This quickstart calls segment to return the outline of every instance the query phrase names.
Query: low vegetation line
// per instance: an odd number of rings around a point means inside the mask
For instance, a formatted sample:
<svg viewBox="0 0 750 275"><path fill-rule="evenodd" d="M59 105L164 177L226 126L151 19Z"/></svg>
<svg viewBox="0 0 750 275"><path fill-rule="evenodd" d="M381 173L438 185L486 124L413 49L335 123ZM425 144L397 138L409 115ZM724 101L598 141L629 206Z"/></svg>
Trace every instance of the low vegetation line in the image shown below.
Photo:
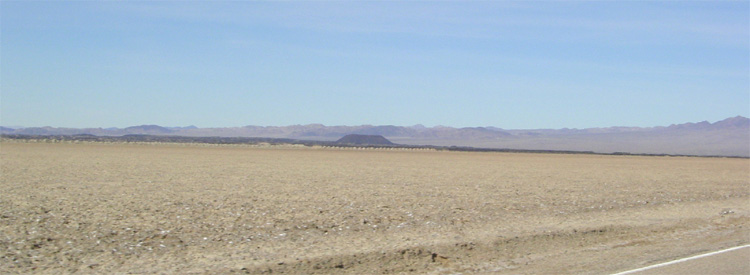
<svg viewBox="0 0 750 275"><path fill-rule="evenodd" d="M523 153L558 154L616 155L627 156L687 157L730 158L741 158L746 159L750 157L738 156L700 155L668 154L652 154L621 152L605 153L590 151L552 150L513 149L501 148L483 148L464 146L407 145L403 144L380 145L368 144L349 144L330 141L303 140L283 138L249 137L201 137L179 136L144 135L139 134L118 136L97 136L88 134L72 135L35 135L1 134L0 141L11 140L46 142L106 142L111 143L115 142L130 143L185 143L228 145L259 145L263 144L274 145L301 145L307 147L320 146L324 147L345 148L388 149L415 149L445 151L480 152Z"/></svg>

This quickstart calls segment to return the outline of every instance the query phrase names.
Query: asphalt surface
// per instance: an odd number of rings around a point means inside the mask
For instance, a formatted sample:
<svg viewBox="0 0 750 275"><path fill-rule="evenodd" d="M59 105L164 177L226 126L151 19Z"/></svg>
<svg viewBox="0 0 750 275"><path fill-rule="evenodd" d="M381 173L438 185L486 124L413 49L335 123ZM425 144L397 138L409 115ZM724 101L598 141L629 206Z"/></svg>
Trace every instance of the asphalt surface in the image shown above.
<svg viewBox="0 0 750 275"><path fill-rule="evenodd" d="M744 274L742 275L750 274L750 247L745 247L738 249L680 262L673 263L644 270L627 274L647 275L656 274Z"/></svg>

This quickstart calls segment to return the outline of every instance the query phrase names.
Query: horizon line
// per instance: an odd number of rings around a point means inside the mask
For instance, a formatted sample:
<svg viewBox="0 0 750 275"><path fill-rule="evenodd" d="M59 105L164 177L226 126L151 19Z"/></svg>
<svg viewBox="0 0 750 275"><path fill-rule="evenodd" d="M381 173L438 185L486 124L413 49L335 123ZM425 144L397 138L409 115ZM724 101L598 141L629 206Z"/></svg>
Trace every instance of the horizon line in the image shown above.
<svg viewBox="0 0 750 275"><path fill-rule="evenodd" d="M240 128L252 126L255 127L279 127L308 126L319 125L323 127L358 127L365 126L380 127L387 126L412 128L421 127L430 129L439 128L452 128L456 129L475 128L494 128L502 130L562 130L567 129L571 130L586 129L617 128L647 128L668 127L673 125L706 123L712 124L731 119L750 119L742 115L738 115L711 122L707 120L693 122L673 123L669 125L643 126L626 126L620 125L595 127L577 128L561 127L563 128L517 128L513 129L494 126L473 126L459 127L442 125L426 126L420 123L409 125L379 124L339 125L328 125L321 123L295 124L283 125L253 125L251 124L239 126L232 126L216 127L212 126L206 127L199 127L193 124L185 126L164 126L156 124L142 124L123 127L77 127L55 126L46 125L44 126L28 126L9 125L11 126L0 125L0 127L7 128L15 130L19 129L40 128L75 129L101 129L105 130L114 129L125 129L134 127L155 126L165 128L213 129L230 128Z"/></svg>

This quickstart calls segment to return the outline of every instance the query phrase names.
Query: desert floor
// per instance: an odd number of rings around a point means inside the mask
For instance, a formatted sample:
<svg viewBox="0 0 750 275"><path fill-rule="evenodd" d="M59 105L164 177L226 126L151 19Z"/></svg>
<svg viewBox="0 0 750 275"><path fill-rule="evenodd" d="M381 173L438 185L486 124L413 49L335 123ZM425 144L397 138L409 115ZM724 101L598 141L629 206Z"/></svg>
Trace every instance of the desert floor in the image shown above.
<svg viewBox="0 0 750 275"><path fill-rule="evenodd" d="M601 274L631 269L702 252L750 243L750 159L542 154L521 154L314 148L164 144L46 143L5 141L0 144L0 273L58 272L206 273L259 272L322 273L582 273Z"/></svg>

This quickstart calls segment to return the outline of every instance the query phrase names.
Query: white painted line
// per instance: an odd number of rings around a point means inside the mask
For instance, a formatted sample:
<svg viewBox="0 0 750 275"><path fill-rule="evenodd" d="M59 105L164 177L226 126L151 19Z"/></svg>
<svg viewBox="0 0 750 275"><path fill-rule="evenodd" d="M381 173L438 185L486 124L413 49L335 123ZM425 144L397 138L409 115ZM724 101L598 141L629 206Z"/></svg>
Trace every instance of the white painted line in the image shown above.
<svg viewBox="0 0 750 275"><path fill-rule="evenodd" d="M743 246L734 247L718 251L707 253L686 258L676 260L668 262L657 264L645 267L627 271L622 272L613 274L611 275L619 275L630 274L650 269L678 263L696 259L722 253L740 249L750 247L750 244L742 245Z"/></svg>

